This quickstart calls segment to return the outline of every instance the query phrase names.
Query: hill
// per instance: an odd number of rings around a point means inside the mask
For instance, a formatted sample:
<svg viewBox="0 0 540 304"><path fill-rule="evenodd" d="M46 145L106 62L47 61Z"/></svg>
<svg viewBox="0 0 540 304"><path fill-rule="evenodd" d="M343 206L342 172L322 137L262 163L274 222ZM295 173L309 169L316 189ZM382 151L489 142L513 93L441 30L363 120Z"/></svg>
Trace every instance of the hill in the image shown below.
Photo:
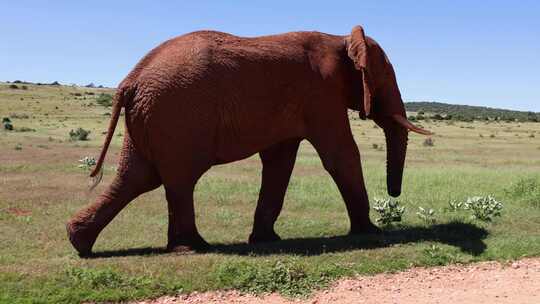
<svg viewBox="0 0 540 304"><path fill-rule="evenodd" d="M448 119L465 121L478 120L493 120L516 121L521 121L540 122L540 113L536 112L518 111L511 110L477 106L449 104L437 102L406 102L405 106L408 111L417 113L416 119L426 117L436 119Z"/></svg>

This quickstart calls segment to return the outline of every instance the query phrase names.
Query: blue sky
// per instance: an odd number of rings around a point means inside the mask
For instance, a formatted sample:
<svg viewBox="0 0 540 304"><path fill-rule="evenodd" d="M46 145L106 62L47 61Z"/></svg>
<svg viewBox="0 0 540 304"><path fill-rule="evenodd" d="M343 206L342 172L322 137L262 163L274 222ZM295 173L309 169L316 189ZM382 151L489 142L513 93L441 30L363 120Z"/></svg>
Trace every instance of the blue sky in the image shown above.
<svg viewBox="0 0 540 304"><path fill-rule="evenodd" d="M540 111L540 1L291 1L54 1L21 1L2 1L0 15L0 80L20 80L85 84L92 82L115 87L142 56L162 41L181 34L200 29L213 29L245 36L253 36L299 30L315 30L336 34L347 34L355 24L364 25L366 34L376 39L386 51L396 70L399 85L405 100L424 100L508 108L523 110Z"/></svg>

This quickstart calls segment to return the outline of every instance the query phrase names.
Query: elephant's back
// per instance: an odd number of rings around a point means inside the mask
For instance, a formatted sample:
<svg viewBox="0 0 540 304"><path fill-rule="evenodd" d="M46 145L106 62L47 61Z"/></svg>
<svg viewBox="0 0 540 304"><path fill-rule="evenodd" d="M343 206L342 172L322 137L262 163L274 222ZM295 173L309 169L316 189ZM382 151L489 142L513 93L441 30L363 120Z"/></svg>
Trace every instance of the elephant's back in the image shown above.
<svg viewBox="0 0 540 304"><path fill-rule="evenodd" d="M130 104L126 104L126 112L129 117L128 129L132 134L145 135L135 140L141 146L155 146L148 143L157 138L168 138L164 142L176 141L181 143L181 138L197 134L198 142L202 137L214 141L232 136L239 136L237 130L254 133L256 129L264 129L268 134L281 132L281 130L268 130L269 124L277 127L281 124L268 122L271 112L274 118L282 114L284 121L291 109L301 109L304 101L310 98L311 86L322 79L309 62L309 50L316 44L312 41L325 38L324 34L313 32L300 32L251 38L240 37L224 33L209 31L202 31L184 35L165 42L153 50L141 60L122 84L134 88L134 97ZM295 115L301 115L301 111L297 110ZM259 147L253 147L254 152ZM342 38L336 37L336 41Z"/></svg>

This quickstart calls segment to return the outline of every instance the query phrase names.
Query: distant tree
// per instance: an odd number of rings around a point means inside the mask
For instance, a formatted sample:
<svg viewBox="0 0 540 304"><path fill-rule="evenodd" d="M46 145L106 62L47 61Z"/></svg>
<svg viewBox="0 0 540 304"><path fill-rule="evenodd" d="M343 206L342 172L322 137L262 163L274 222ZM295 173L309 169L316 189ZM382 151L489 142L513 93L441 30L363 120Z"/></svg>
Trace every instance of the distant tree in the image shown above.
<svg viewBox="0 0 540 304"><path fill-rule="evenodd" d="M431 119L436 120L443 120L444 118L443 116L439 114L434 114L436 115L431 116Z"/></svg>

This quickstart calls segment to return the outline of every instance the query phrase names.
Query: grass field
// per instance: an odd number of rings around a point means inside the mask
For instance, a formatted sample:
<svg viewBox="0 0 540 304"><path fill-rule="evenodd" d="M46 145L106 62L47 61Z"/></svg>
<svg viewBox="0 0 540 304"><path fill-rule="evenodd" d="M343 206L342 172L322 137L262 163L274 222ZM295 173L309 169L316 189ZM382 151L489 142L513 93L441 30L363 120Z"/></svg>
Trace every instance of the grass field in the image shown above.
<svg viewBox="0 0 540 304"><path fill-rule="evenodd" d="M162 188L142 196L132 203L103 231L94 247L95 258L80 259L66 238L65 222L80 208L94 199L112 180L122 138L123 125L119 124L106 162L104 181L89 194L87 172L78 167L78 160L86 156L98 156L108 123L110 110L94 102L99 93L113 93L108 89L26 85L28 89L14 89L0 82L0 117L10 117L14 131L0 129L0 303L69 303L89 301L117 301L196 291L231 288L252 292L277 291L290 296L305 295L315 288L321 288L337 277L400 270L419 265L436 265L484 260L503 260L540 255L540 123L423 122L423 126L434 131L433 146L424 146L424 137L411 133L402 194L399 200L406 209L402 222L386 228L384 236L347 238L348 223L344 203L310 143L303 142L276 231L285 240L267 245L249 246L245 243L250 232L260 180L261 166L257 156L232 164L215 167L202 178L195 191L197 223L202 236L216 246L211 252L183 255L165 253L167 218L166 202ZM365 178L371 199L386 198L384 136L372 122L352 119L351 124L361 151ZM469 211L449 211L449 202L479 195L491 195L504 204L501 216L488 223L471 219ZM81 127L91 131L88 141L69 141L69 131ZM435 223L425 222L417 216L418 207L433 208Z"/></svg>

